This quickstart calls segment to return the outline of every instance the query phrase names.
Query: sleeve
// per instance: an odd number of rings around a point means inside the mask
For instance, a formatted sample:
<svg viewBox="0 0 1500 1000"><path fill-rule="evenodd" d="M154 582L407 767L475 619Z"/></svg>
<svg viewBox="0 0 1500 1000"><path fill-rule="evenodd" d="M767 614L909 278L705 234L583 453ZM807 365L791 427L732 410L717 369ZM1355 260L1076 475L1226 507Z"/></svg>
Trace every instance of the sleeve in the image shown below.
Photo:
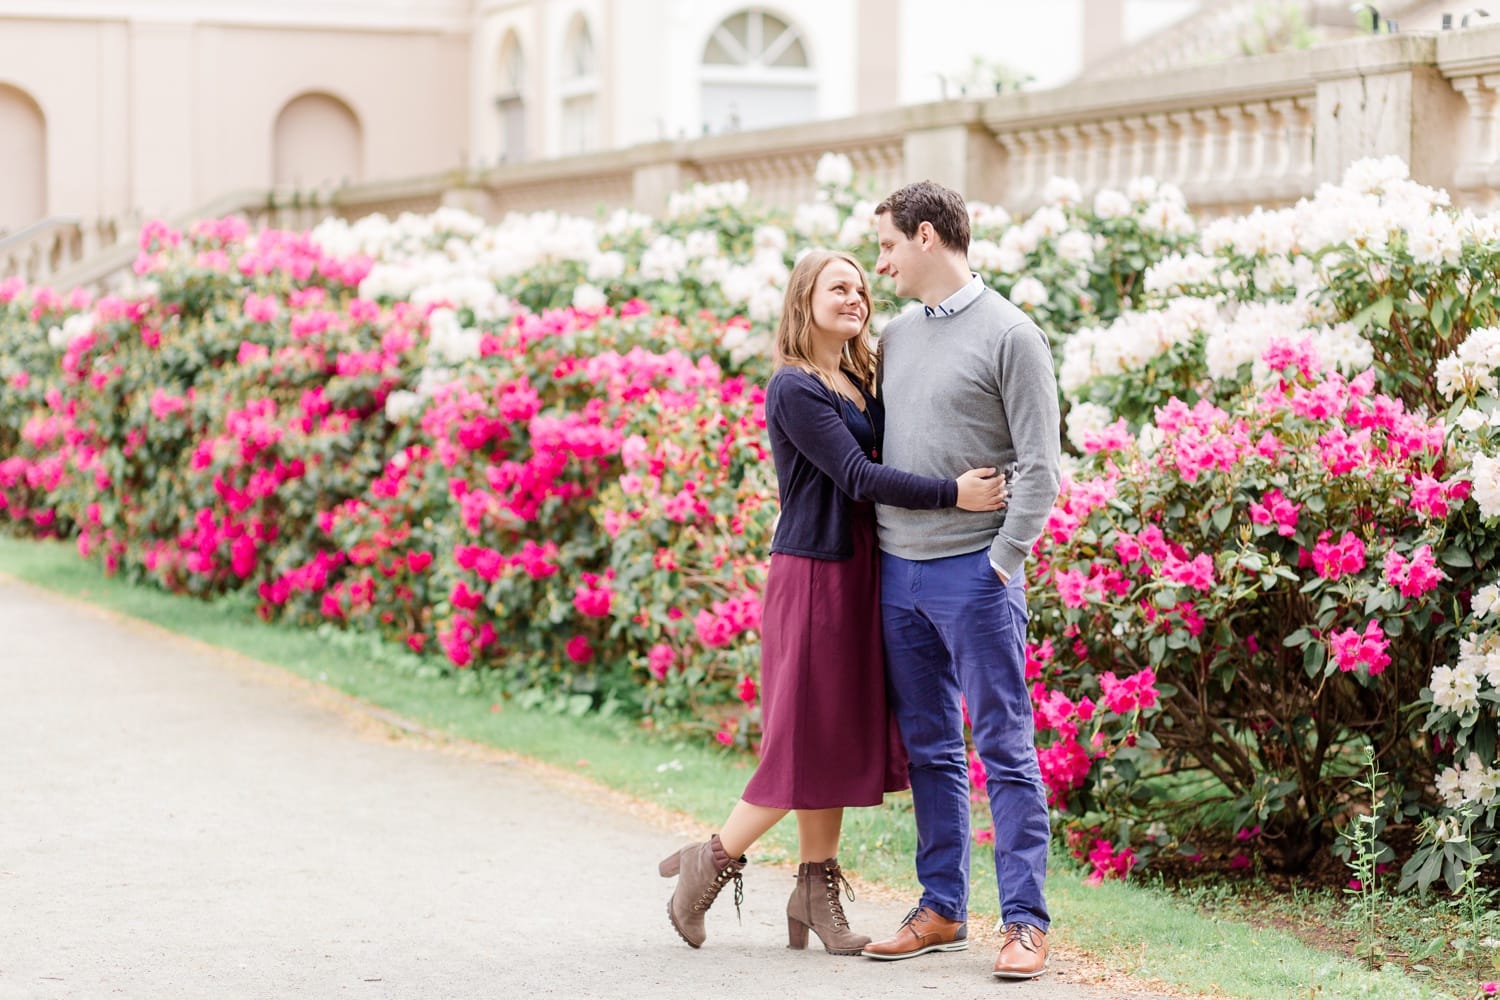
<svg viewBox="0 0 1500 1000"><path fill-rule="evenodd" d="M990 563L1011 579L1020 571L1045 528L1060 489L1061 420L1051 349L1044 333L1035 324L1025 323L1012 328L1000 340L997 368L1000 395L1017 460L1008 483L1009 495L1005 520L990 549Z"/></svg>
<svg viewBox="0 0 1500 1000"><path fill-rule="evenodd" d="M852 499L914 509L935 509L957 505L957 480L921 476L886 467L870 460L848 429L827 391L812 375L786 368L773 377L767 390L766 416L814 466L829 477L839 489Z"/></svg>

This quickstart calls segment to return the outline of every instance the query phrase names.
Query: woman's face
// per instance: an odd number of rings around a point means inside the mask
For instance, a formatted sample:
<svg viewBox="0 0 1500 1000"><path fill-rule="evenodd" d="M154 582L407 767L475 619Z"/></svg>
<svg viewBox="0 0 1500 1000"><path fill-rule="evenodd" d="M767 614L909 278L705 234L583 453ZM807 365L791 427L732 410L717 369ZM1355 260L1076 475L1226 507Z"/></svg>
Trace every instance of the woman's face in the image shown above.
<svg viewBox="0 0 1500 1000"><path fill-rule="evenodd" d="M859 335L864 330L869 311L868 290L858 269L847 261L836 258L826 264L815 280L812 301L812 320L815 331L847 341Z"/></svg>

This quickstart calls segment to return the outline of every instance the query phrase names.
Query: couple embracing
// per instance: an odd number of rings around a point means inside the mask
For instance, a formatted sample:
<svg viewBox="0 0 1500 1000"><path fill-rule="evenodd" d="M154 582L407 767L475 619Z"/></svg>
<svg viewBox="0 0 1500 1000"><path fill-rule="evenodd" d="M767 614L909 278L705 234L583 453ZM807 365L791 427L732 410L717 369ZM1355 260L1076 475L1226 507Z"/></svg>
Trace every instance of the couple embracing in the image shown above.
<svg viewBox="0 0 1500 1000"><path fill-rule="evenodd" d="M878 272L892 277L897 295L923 303L891 321L881 335L878 362L869 339L871 300L864 271L855 257L830 250L806 253L791 274L775 343L777 369L767 388L766 415L782 510L772 542L762 627L763 738L760 764L717 835L669 855L659 872L679 878L667 907L672 926L695 949L706 940L705 913L729 882L739 894L746 850L790 811L796 814L801 862L787 912L790 947L804 948L811 930L830 953L893 960L966 948L971 816L963 707L987 781L1004 935L992 972L1001 978L1033 978L1046 970L1049 917L1044 897L1049 828L1024 667L1026 608L1023 567L1055 501L1059 485L1059 414L1050 348L1040 328L968 269L969 215L961 195L932 182L902 187L877 206ZM847 884L836 860L844 807L880 805L884 794L912 788L922 898L890 937L876 942L851 930L840 901Z"/></svg>

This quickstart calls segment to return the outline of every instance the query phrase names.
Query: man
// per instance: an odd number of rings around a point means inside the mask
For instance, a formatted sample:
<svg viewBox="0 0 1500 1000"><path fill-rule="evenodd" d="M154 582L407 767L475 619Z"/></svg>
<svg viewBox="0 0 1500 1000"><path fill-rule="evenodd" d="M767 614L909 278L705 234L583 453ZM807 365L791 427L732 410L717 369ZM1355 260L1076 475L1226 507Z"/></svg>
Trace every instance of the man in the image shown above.
<svg viewBox="0 0 1500 1000"><path fill-rule="evenodd" d="M1060 418L1050 347L1044 334L1021 310L984 284L968 267L969 218L961 195L929 181L902 187L877 206L878 272L893 278L897 295L924 303L889 322L881 337L881 390L887 410L883 462L893 468L936 476L954 468L993 466L1008 470L1009 509L998 512L914 511L878 506L886 661L892 705L907 748L918 838L916 868L924 890L919 904L891 938L866 946L866 957L892 960L966 948L971 808L960 696L966 704L975 745L986 770L1004 934L993 974L1003 978L1033 978L1046 970L1049 917L1043 894L1049 839L1048 809L1035 750L1032 708L1025 678L1026 603L1022 568L1048 517L1059 490Z"/></svg>

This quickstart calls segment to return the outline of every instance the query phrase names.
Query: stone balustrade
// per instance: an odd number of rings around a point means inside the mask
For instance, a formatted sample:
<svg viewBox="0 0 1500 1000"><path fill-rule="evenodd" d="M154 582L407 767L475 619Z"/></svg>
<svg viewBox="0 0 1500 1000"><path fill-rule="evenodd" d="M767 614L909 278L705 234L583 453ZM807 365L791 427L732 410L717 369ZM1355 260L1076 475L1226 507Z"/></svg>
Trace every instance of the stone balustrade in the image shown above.
<svg viewBox="0 0 1500 1000"><path fill-rule="evenodd" d="M1444 133L1433 128L1428 141L1453 143L1456 150L1456 161L1449 187L1457 199L1482 208L1494 208L1500 188L1500 141L1496 121L1500 104L1500 24L1445 33L1438 38L1438 65L1448 84L1463 101L1459 126Z"/></svg>
<svg viewBox="0 0 1500 1000"><path fill-rule="evenodd" d="M833 121L651 144L569 158L357 185L313 193L248 191L228 195L192 213L196 217L241 213L254 225L305 229L330 214L350 218L458 206L495 220L512 211L549 210L589 215L617 207L659 213L672 193L696 182L747 181L754 199L786 208L815 197L815 167L823 152L844 153L876 195L923 176L954 186L972 198L1024 213L1035 207L1052 176L1072 177L1088 194L1148 175L1180 186L1196 213L1211 215L1292 204L1363 156L1396 155L1408 161L1416 180L1452 191L1456 202L1488 207L1500 199L1500 25L1439 33L1379 35L1304 50L1111 80L1081 81L1067 87L913 106ZM136 224L117 221L86 227L68 219L19 239L0 240L0 277L15 274L60 285L99 283L133 259Z"/></svg>
<svg viewBox="0 0 1500 1000"><path fill-rule="evenodd" d="M17 275L30 283L41 282L56 274L93 257L120 240L122 233L135 232L133 221L117 220L102 220L90 223L71 217L54 217L43 220L16 233L0 236L0 279Z"/></svg>

